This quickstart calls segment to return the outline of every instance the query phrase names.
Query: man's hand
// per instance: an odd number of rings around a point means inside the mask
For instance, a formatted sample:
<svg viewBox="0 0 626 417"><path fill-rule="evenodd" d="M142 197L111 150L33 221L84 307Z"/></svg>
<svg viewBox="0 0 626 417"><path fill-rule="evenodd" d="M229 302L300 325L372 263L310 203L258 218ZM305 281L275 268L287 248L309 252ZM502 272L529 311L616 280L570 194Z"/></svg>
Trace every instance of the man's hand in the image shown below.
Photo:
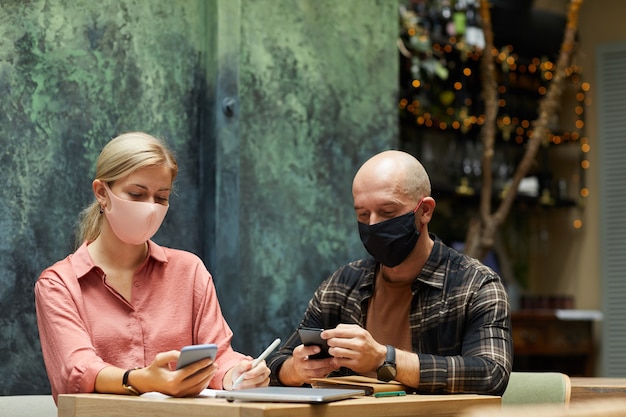
<svg viewBox="0 0 626 417"><path fill-rule="evenodd" d="M309 346L299 345L294 350L291 358L287 359L283 364L279 372L279 379L283 385L292 386L299 386L306 383L310 383L313 378L321 378L325 377L331 372L339 368L331 363L332 358L320 359L309 359L309 356L315 355L321 351L320 346Z"/></svg>
<svg viewBox="0 0 626 417"><path fill-rule="evenodd" d="M326 339L329 346L329 352L333 357L331 360L331 365L337 368L342 367L348 368L358 373L363 374L371 372L375 372L384 361L386 354L386 346L376 342L369 332L358 325L340 324L334 329L325 330L322 334L322 338Z"/></svg>

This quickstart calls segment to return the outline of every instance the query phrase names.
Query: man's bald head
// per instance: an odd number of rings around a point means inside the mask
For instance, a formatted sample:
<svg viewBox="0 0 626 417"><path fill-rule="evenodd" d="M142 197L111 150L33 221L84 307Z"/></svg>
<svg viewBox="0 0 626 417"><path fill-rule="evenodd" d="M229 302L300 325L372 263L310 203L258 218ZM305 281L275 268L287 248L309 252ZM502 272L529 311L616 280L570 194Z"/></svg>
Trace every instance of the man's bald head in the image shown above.
<svg viewBox="0 0 626 417"><path fill-rule="evenodd" d="M365 162L360 168L355 176L353 183L353 194L365 188L374 187L389 187L395 192L414 199L418 199L426 196L430 196L431 188L429 177L421 163L414 157L408 153L402 151L392 150L388 150L375 155Z"/></svg>

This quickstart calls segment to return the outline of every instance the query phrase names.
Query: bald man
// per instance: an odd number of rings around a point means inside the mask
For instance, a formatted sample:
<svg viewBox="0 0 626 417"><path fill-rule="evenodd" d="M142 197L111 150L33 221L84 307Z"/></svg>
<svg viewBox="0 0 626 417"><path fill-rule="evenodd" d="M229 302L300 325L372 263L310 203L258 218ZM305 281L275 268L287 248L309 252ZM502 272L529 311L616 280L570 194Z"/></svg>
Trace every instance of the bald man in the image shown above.
<svg viewBox="0 0 626 417"><path fill-rule="evenodd" d="M310 301L300 326L326 329L321 333L329 347L330 358L312 359L321 349L317 346L304 346L297 331L269 361L273 385L299 386L309 384L313 378L356 374L374 377L384 381L395 380L419 393L469 393L501 395L506 388L512 366L512 343L509 301L500 277L492 270L478 261L448 247L427 229L437 203L431 196L430 180L421 163L408 153L392 150L377 154L363 164L354 178L352 192L360 237L371 258L356 261L340 268L322 283Z"/></svg>

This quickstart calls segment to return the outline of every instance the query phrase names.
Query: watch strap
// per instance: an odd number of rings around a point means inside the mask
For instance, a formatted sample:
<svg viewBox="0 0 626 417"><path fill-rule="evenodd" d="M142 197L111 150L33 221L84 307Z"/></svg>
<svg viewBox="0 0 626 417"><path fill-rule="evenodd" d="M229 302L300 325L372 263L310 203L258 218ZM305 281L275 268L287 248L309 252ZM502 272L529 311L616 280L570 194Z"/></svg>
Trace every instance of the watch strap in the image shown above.
<svg viewBox="0 0 626 417"><path fill-rule="evenodd" d="M122 385L124 389L125 389L130 393L134 395L140 395L140 392L128 383L128 380L130 372L134 370L141 369L139 368L134 368L132 369L126 370L123 375L122 381Z"/></svg>
<svg viewBox="0 0 626 417"><path fill-rule="evenodd" d="M389 364L395 366L396 364L396 355L395 348L390 345L386 345L387 349L385 361L385 364Z"/></svg>
<svg viewBox="0 0 626 417"><path fill-rule="evenodd" d="M385 360L383 364L377 369L377 378L383 381L388 382L392 380L396 377L396 355L395 348L390 345L386 345L387 350Z"/></svg>

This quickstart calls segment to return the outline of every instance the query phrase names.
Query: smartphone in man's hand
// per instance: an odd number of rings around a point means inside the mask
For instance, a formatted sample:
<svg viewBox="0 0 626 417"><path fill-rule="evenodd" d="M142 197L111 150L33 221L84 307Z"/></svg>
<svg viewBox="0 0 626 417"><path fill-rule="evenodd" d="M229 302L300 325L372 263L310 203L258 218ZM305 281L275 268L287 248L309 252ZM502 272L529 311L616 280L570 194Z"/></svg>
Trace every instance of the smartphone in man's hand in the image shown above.
<svg viewBox="0 0 626 417"><path fill-rule="evenodd" d="M321 333L325 330L323 329L306 327L302 327L298 329L298 331L303 345L308 346L315 345L321 347L321 352L317 354L309 356L309 359L321 359L333 357L329 353L328 348L327 341L321 337Z"/></svg>

